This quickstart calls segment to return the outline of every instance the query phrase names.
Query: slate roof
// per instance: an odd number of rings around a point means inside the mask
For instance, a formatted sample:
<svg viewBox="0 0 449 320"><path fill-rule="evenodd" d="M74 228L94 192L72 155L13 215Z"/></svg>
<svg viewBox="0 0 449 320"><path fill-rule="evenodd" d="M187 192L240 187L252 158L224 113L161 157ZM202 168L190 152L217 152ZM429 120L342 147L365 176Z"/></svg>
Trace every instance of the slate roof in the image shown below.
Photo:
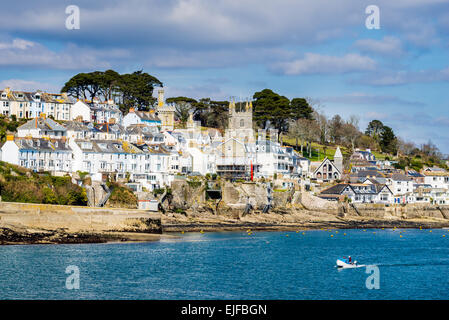
<svg viewBox="0 0 449 320"><path fill-rule="evenodd" d="M347 183L340 183L326 189L322 191L321 190L321 194L341 194L345 188L350 184Z"/></svg>
<svg viewBox="0 0 449 320"><path fill-rule="evenodd" d="M391 177L392 180L397 181L411 181L412 179L412 178L401 173L393 173Z"/></svg>
<svg viewBox="0 0 449 320"><path fill-rule="evenodd" d="M16 143L20 150L41 151L48 151L52 152L56 151L65 152L71 152L71 149L66 141L67 140L56 139L32 138L15 138L14 142Z"/></svg>
<svg viewBox="0 0 449 320"><path fill-rule="evenodd" d="M65 132L66 128L50 118L37 118L30 120L26 123L18 127L17 130L26 130L38 128L42 130L51 131L61 131Z"/></svg>
<svg viewBox="0 0 449 320"><path fill-rule="evenodd" d="M161 122L160 118L155 114L157 113L151 112L147 112L135 110L134 112L141 120L146 121L152 121Z"/></svg>
<svg viewBox="0 0 449 320"><path fill-rule="evenodd" d="M342 194L345 188L349 186L355 194L377 194L381 192L384 188L386 188L392 193L390 189L384 184L374 184L372 185L356 184L340 183L326 189L321 192L321 194L328 195L332 195L330 194L337 195ZM358 187L363 187L363 189L359 189Z"/></svg>
<svg viewBox="0 0 449 320"><path fill-rule="evenodd" d="M84 152L103 153L130 153L134 154L138 153L142 153L142 151L134 145L129 143L116 140L88 140L78 139L74 141ZM85 146L90 144L91 148Z"/></svg>

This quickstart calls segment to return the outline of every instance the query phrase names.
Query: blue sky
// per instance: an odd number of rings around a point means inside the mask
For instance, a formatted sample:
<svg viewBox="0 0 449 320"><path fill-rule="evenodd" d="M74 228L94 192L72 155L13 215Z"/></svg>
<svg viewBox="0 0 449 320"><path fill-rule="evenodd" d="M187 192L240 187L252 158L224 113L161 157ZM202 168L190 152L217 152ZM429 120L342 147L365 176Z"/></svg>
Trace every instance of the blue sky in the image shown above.
<svg viewBox="0 0 449 320"><path fill-rule="evenodd" d="M232 97L245 99L261 89L268 88L288 97L309 97L321 103L321 111L330 117L337 113L347 118L351 115L358 115L362 131L370 120L377 119L392 127L399 136L418 145L431 139L445 153L449 153L449 0L388 0L371 1L349 0L336 1L250 0L157 0L149 1L137 0L81 1L42 0L9 2L6 10L0 10L0 88L10 86L14 89L59 91L65 82L76 73L112 68L121 73L142 69L164 82L166 97L182 95L197 98L228 99ZM65 26L67 5L77 5L80 9L80 30L67 30ZM365 7L376 4L380 10L380 29L367 29Z"/></svg>

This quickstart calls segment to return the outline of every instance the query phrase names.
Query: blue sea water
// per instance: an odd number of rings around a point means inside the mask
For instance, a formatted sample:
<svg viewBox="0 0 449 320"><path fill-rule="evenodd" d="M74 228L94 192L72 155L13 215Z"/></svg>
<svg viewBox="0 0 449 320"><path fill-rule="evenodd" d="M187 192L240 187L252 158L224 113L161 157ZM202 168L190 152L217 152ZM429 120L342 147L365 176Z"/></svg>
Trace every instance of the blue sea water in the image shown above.
<svg viewBox="0 0 449 320"><path fill-rule="evenodd" d="M68 245L20 245L0 247L0 299L289 299L449 299L449 230L418 230L414 229L362 230L344 230L292 232L254 232L250 236L246 232L196 233L185 233L178 239L147 243L123 243ZM367 289L366 282L369 275L364 268L338 270L335 266L336 258L350 255L361 264L376 265L379 271L379 289ZM66 289L66 268L71 265L78 266L80 289Z"/></svg>

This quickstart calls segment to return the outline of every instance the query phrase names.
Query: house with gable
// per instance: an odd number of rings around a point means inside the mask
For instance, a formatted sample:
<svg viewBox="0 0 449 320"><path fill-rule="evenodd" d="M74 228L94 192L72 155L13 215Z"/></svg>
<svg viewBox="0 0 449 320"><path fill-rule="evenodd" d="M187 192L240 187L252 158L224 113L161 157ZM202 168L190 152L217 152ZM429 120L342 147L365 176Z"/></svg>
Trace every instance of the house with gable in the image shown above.
<svg viewBox="0 0 449 320"><path fill-rule="evenodd" d="M323 160L313 172L311 177L319 181L333 181L342 179L343 171L343 157L341 151L338 146L334 156L334 160L332 161L327 157Z"/></svg>

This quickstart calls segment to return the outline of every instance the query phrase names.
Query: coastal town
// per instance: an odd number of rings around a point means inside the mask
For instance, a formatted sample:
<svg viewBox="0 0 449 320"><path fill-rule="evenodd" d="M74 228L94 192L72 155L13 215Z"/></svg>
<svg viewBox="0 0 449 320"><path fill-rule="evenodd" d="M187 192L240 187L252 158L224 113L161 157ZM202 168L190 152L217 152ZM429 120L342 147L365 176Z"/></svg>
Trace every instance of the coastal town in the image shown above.
<svg viewBox="0 0 449 320"><path fill-rule="evenodd" d="M253 120L253 103L251 99L237 103L232 99L228 105L228 122L224 130L202 126L200 121L194 120L192 111L182 126L177 118L174 105L165 101L163 88L158 90L156 106L148 111L142 111L131 107L125 115L113 100L106 101L81 99L74 99L65 93L53 94L40 91L26 92L6 88L0 92L0 112L4 118L27 119L15 132L8 132L0 152L2 161L25 168L37 173L45 172L55 176L70 176L73 183L83 187L88 176L90 184L106 188L106 181L116 181L134 192L138 198L138 208L149 209L148 194L170 189L174 181L203 177L218 177L227 181L260 182L279 190L299 190L328 201L357 204L367 203L388 205L397 204L415 204L444 205L449 203L449 172L437 166L425 167L418 171L410 168L398 169L395 161L387 158L377 159L370 149L355 148L344 156L340 146L336 146L334 154L317 161L304 156L295 146L284 144L276 128L257 129ZM105 195L96 201L89 201L89 206L104 206L110 194L106 189Z"/></svg>

